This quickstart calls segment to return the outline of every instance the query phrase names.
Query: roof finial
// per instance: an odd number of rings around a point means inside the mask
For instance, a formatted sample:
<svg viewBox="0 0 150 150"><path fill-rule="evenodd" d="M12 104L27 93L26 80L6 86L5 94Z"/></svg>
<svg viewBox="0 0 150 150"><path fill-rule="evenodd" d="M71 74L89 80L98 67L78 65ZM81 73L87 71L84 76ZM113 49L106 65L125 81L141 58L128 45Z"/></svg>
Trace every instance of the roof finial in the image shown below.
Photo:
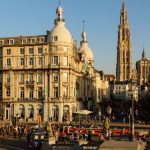
<svg viewBox="0 0 150 150"><path fill-rule="evenodd" d="M59 7L61 3L60 0L59 1Z"/></svg>
<svg viewBox="0 0 150 150"><path fill-rule="evenodd" d="M85 21L83 19L83 31L85 31Z"/></svg>
<svg viewBox="0 0 150 150"><path fill-rule="evenodd" d="M85 30L85 21L83 19L82 23L83 21L83 27L82 38L82 42L80 43L87 43L87 38Z"/></svg>
<svg viewBox="0 0 150 150"><path fill-rule="evenodd" d="M144 44L143 47L142 58L146 58L146 52L145 54Z"/></svg>
<svg viewBox="0 0 150 150"><path fill-rule="evenodd" d="M122 0L122 10L126 10L125 3L125 2L126 1Z"/></svg>

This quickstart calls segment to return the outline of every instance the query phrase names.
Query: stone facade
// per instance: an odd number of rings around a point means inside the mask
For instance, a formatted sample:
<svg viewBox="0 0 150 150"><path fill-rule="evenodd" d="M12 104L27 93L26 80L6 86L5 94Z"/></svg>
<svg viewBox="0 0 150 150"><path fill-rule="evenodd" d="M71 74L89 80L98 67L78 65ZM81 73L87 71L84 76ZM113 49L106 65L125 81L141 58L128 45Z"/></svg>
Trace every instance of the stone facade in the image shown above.
<svg viewBox="0 0 150 150"><path fill-rule="evenodd" d="M82 31L82 41L79 49L78 50L76 42L72 37L69 31L65 26L65 22L63 18L63 10L61 6L59 6L56 11L57 15L53 29L45 35L31 36L20 36L16 37L0 38L0 66L1 70L0 75L0 96L1 100L0 102L1 108L0 113L3 120L12 120L12 117L19 117L22 122L27 122L37 121L37 115L41 115L43 121L47 122L50 118L56 121L72 120L72 113L81 109L93 109L96 104L102 101L102 95L108 97L108 82L101 78L100 73L94 67L94 57L92 52L88 45L86 32ZM98 92L103 91L105 92Z"/></svg>
<svg viewBox="0 0 150 150"><path fill-rule="evenodd" d="M128 81L123 82L125 81L119 82L121 81L117 82L119 81L113 83L115 84L111 85L113 86L113 91L114 99L119 100L128 101L134 99L136 101L138 101L138 88L136 84L137 83L135 83L131 81L126 82Z"/></svg>

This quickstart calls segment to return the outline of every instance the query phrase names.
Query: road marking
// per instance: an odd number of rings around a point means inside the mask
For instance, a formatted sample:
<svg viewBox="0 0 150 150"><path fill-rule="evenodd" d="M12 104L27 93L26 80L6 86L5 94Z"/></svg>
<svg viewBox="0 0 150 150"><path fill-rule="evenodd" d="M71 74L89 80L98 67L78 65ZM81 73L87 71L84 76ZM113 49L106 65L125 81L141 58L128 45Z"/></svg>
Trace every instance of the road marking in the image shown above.
<svg viewBox="0 0 150 150"><path fill-rule="evenodd" d="M3 148L11 148L13 150L23 150L25 149L17 148L15 147L2 145L0 143L0 147Z"/></svg>

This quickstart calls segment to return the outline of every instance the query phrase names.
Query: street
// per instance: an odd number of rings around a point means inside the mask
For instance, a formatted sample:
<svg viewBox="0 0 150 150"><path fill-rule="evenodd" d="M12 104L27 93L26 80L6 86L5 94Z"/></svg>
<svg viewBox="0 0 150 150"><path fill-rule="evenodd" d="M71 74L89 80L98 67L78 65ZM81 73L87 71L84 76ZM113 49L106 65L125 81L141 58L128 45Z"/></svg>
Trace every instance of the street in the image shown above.
<svg viewBox="0 0 150 150"><path fill-rule="evenodd" d="M17 139L10 138L6 139L0 139L0 150L27 150L28 149L27 144L25 139Z"/></svg>

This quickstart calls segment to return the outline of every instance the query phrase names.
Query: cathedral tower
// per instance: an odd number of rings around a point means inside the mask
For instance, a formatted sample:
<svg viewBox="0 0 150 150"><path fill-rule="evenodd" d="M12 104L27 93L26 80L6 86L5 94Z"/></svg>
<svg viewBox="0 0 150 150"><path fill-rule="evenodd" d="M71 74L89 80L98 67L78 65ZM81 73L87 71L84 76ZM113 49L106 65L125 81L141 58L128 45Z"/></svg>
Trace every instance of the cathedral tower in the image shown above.
<svg viewBox="0 0 150 150"><path fill-rule="evenodd" d="M118 31L118 41L117 52L117 56L116 73L116 79L117 81L121 81L130 80L132 75L132 51L130 37L130 27L128 23L128 19L126 7L124 1L122 3L122 7L120 17L120 23Z"/></svg>

